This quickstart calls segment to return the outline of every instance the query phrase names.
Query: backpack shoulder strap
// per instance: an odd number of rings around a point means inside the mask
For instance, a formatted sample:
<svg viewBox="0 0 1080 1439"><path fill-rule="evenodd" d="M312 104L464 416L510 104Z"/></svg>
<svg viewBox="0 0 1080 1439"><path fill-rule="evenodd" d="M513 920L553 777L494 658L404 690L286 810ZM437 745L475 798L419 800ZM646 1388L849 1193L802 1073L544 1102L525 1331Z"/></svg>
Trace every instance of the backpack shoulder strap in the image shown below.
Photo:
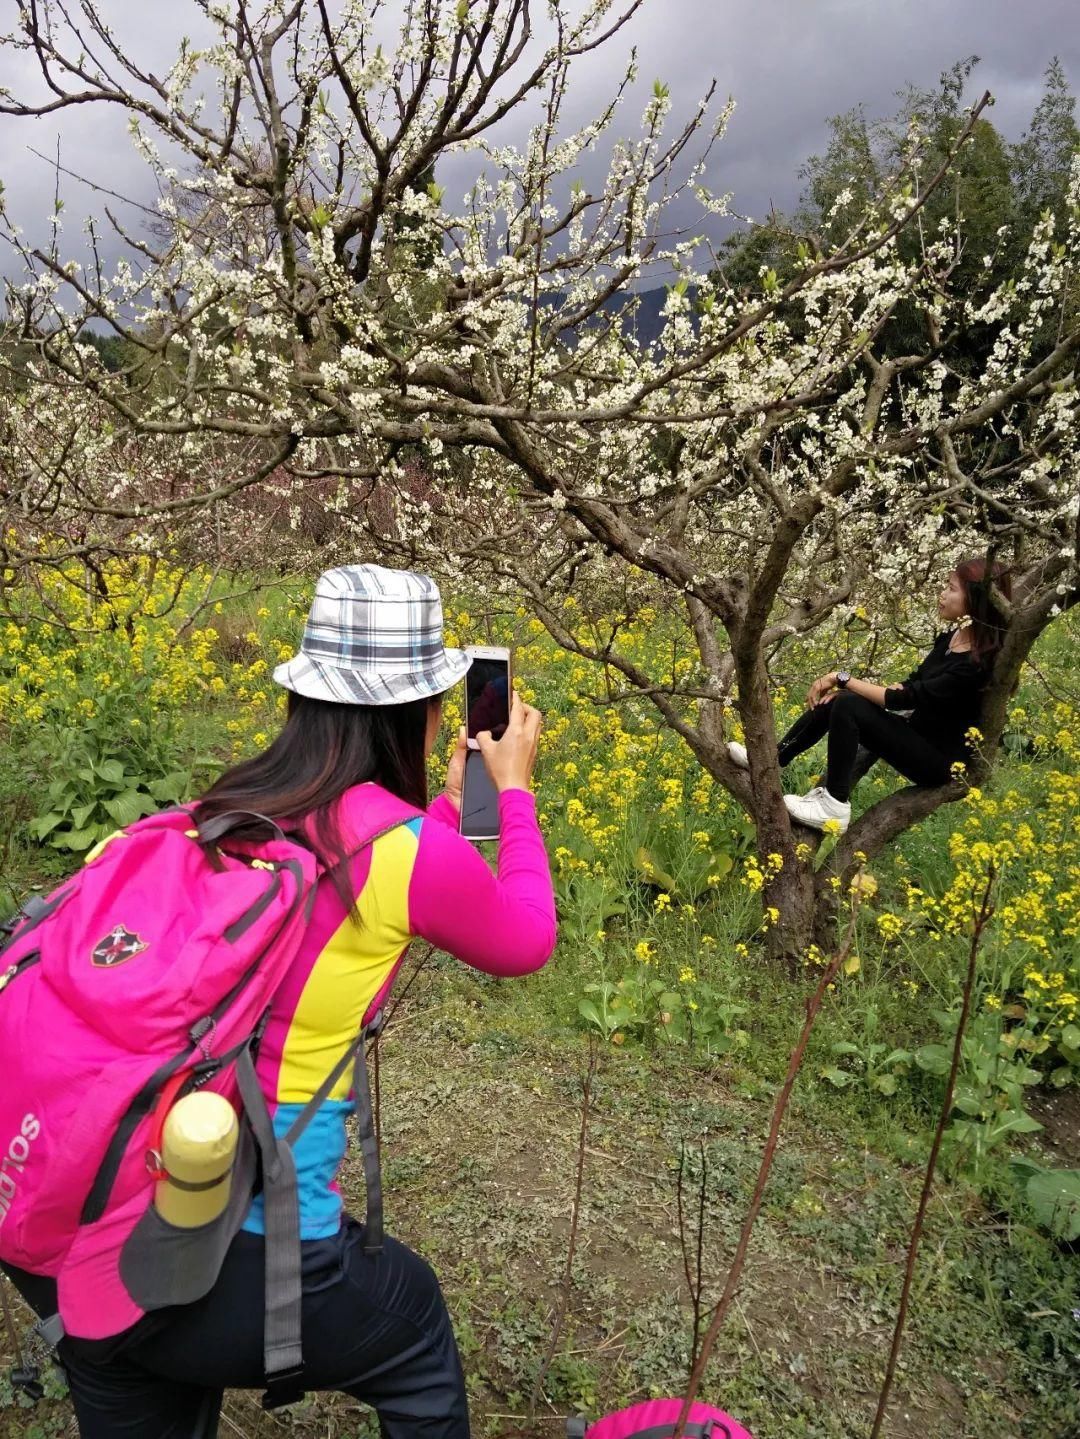
<svg viewBox="0 0 1080 1439"><path fill-rule="evenodd" d="M345 798L345 811L344 816L349 834L350 854L358 854L377 839L412 820L423 818L423 811L376 785L366 785L349 792Z"/></svg>
<svg viewBox="0 0 1080 1439"><path fill-rule="evenodd" d="M295 1382L302 1368L301 1349L302 1288L300 1258L298 1183L292 1149L346 1070L353 1065L353 1081L366 1186L365 1251L370 1254L381 1252L383 1235L382 1188L365 1054L366 1028L357 1035L283 1137L276 1136L254 1067L249 1045L240 1055L236 1072L241 1099L262 1156L266 1268L264 1332L264 1367L269 1388L263 1406L271 1409L295 1400Z"/></svg>
<svg viewBox="0 0 1080 1439"><path fill-rule="evenodd" d="M20 938L35 928L59 907L69 892L69 887L62 886L48 895L31 894L21 904L18 909L0 925L0 954L16 937Z"/></svg>
<svg viewBox="0 0 1080 1439"><path fill-rule="evenodd" d="M302 1299L299 1239L298 1189L293 1152L295 1144L349 1067L353 1066L353 1086L366 1187L365 1249L371 1254L381 1250L383 1221L381 1180L364 1046L374 1024L361 1030L283 1136L276 1136L248 1048L241 1054L237 1067L238 1088L262 1155L266 1260L264 1358L268 1390L263 1400L265 1408L275 1408L297 1398L296 1381L301 1368L301 1319ZM414 806L372 786L373 804L365 806L360 822L351 824L350 855L358 854L376 840L422 814Z"/></svg>

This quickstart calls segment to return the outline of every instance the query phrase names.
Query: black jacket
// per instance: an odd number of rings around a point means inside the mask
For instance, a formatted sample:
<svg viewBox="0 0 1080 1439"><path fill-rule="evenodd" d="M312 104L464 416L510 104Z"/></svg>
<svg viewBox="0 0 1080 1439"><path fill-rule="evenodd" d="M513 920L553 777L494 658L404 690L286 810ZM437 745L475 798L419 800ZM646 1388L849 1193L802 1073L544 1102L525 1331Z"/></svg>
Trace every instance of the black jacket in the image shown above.
<svg viewBox="0 0 1080 1439"><path fill-rule="evenodd" d="M911 710L910 723L913 729L928 739L943 753L953 759L964 759L968 752L964 736L969 729L978 725L983 694L989 678L988 669L976 661L969 651L950 652L948 648L951 632L947 631L938 635L933 647L917 668L897 687L886 687L885 707L890 710Z"/></svg>

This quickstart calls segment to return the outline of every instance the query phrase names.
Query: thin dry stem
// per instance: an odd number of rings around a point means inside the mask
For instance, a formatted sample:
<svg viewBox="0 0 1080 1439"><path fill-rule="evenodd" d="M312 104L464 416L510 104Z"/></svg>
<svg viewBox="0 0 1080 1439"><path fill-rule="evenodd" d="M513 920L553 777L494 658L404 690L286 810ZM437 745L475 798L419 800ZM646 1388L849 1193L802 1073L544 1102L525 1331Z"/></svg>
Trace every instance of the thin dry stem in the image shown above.
<svg viewBox="0 0 1080 1439"><path fill-rule="evenodd" d="M993 913L992 892L996 874L994 865L990 864L982 900L974 920L960 1014L955 1035L950 1070L939 1117L927 1164L918 1206L909 1242L903 1283L890 1352L870 1438L878 1439L885 1417L898 1363L922 1232L945 1129L952 1112L955 1086L962 1054L963 1041L970 1013L979 949L984 931Z"/></svg>
<svg viewBox="0 0 1080 1439"><path fill-rule="evenodd" d="M785 1078L776 1099L750 1205L746 1214L721 1296L716 1306L696 1360L692 1367L674 1439L681 1439L709 1360L739 1286L754 1226L758 1217L775 1157L781 1127L788 1108L795 1081L801 1067L809 1039L829 987L835 980L852 947L859 901L857 892L852 894L850 918L843 942L831 958L806 1006L806 1017L798 1040L791 1054Z"/></svg>

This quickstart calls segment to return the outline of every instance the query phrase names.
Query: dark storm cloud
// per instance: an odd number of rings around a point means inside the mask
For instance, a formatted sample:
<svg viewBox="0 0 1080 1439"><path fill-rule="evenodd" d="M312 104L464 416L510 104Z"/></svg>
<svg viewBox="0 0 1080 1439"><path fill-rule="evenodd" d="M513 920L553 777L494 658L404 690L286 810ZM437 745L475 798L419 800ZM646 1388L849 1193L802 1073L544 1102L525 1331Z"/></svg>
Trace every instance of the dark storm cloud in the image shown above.
<svg viewBox="0 0 1080 1439"><path fill-rule="evenodd" d="M1074 0L895 0L890 5L869 0L648 0L643 10L607 48L579 61L568 102L567 122L581 124L612 94L633 44L638 52L640 77L616 124L620 133L632 133L655 77L671 86L675 120L686 116L714 77L721 97L732 95L738 104L727 137L715 151L707 180L713 191L732 191L735 210L759 218L773 202L782 209L793 204L799 192L798 169L827 142L826 118L863 102L872 115L893 111L896 92L909 82L931 87L941 71L973 53L982 57L971 84L972 97L987 87L997 99L991 119L1009 138L1019 137L1040 97L1045 66L1057 54L1073 86L1080 86L1080 32ZM53 156L59 138L62 165L102 186L151 204L155 197L144 167L132 147L123 115L114 107L86 106L31 122L0 117L0 169L11 218L38 242L47 239L54 179L51 168L30 151ZM131 56L163 76L182 33L198 38L198 12L183 0L157 5L146 0L109 0L101 6ZM104 200L72 179L64 179L64 251L72 255L83 247L79 232L87 214L101 214ZM22 92L37 82L29 57L0 56L0 82ZM456 202L467 180L468 163L460 160L440 175ZM595 185L602 179L602 157L584 162L582 179ZM695 223L690 207L681 207L680 220ZM508 138L521 139L521 125Z"/></svg>
<svg viewBox="0 0 1080 1439"><path fill-rule="evenodd" d="M889 114L895 107L895 94L909 82L930 88L943 70L972 54L982 57L971 83L972 98L989 88L997 100L990 119L1014 139L1024 130L1041 93L1043 73L1052 56L1059 55L1074 85L1080 85L1080 25L1074 0L1037 0L1026 5L1007 0L896 0L891 5L868 0L739 0L735 3L686 0L654 11L643 53L643 71L665 77L679 94L694 95L715 75L722 93L734 95L739 105L716 164L718 188L734 191L736 208L760 217L773 201L783 209L798 196L798 167L827 143L826 118L864 102L871 114Z"/></svg>

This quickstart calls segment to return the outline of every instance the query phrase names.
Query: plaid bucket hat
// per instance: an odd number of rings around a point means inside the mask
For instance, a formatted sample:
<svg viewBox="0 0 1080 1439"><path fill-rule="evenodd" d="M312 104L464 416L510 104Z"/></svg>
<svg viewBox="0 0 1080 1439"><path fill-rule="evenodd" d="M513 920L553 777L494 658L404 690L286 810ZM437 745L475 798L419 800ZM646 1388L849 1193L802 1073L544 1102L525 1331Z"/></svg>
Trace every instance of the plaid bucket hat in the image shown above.
<svg viewBox="0 0 1080 1439"><path fill-rule="evenodd" d="M472 662L462 650L444 648L441 597L435 582L427 575L370 564L344 566L324 572L318 579L299 652L274 670L273 677L278 684L305 697L344 703L373 705L396 704L440 694L462 678Z"/></svg>

